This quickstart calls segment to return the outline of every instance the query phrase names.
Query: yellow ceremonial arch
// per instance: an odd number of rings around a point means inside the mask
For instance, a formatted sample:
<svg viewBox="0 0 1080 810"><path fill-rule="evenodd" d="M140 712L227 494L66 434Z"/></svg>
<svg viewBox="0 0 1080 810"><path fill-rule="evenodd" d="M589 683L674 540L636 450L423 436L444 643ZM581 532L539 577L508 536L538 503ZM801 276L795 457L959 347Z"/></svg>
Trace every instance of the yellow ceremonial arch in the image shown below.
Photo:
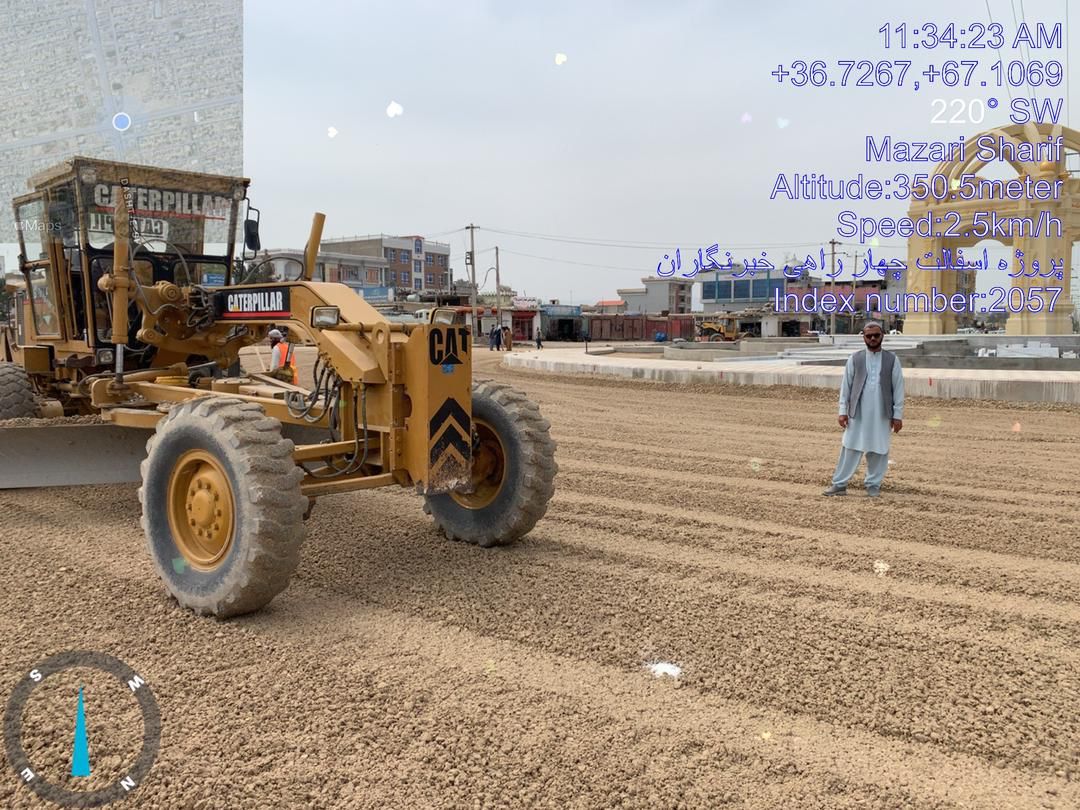
<svg viewBox="0 0 1080 810"><path fill-rule="evenodd" d="M1012 258L1011 274L1020 272L1016 251L1022 251L1025 269L1037 260L1041 268L1049 268L1051 261L1064 260L1063 279L1019 276L1010 279L1012 287L1023 289L1026 301L1029 287L1061 286L1062 290L1051 311L1010 313L1005 331L1011 335L1052 335L1072 333L1071 254L1073 243L1080 235L1080 178L1071 178L1065 166L1065 152L1080 152L1080 132L1058 125L1028 123L990 130L966 141L963 158L940 163L934 171L949 178L948 198L936 199L934 193L912 203L908 214L914 222L931 215L934 222L944 222L935 231L951 226L952 232L971 235L926 237L914 235L908 241L908 293L930 293L932 288L949 297L958 292L974 292L974 270L944 271L917 268L917 262L928 263L924 256L946 257L991 237L1010 247ZM1054 191L1050 199L1034 199L1026 193L1019 200L995 193L995 185L977 173L989 164L999 160L1010 164L1024 183L1044 180ZM904 329L906 334L929 335L956 333L955 312L911 312L906 315ZM976 226L993 217L1010 220L1020 218L1043 227L1014 228L1012 236L982 235ZM956 190L964 176L968 174L966 189L974 181L978 194L967 200ZM1061 147L1053 150L1046 145L1059 143ZM993 157L986 159L988 150L993 149ZM1053 153L1055 160L1041 160Z"/></svg>

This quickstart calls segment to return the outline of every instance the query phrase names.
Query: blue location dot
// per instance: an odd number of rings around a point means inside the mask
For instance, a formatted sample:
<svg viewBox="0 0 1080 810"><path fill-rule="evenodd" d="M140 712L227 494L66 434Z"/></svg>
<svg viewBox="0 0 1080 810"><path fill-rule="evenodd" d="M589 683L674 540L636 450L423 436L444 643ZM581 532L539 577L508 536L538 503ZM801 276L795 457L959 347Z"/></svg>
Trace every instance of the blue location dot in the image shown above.
<svg viewBox="0 0 1080 810"><path fill-rule="evenodd" d="M131 118L126 112L119 112L113 116L112 122L113 128L120 132L125 132L130 128L132 123Z"/></svg>

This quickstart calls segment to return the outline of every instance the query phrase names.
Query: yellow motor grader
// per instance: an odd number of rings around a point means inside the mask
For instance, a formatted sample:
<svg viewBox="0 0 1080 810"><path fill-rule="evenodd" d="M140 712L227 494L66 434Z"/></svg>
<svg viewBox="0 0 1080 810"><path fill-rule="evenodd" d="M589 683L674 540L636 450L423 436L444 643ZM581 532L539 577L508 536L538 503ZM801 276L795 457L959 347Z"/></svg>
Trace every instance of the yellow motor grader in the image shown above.
<svg viewBox="0 0 1080 810"><path fill-rule="evenodd" d="M707 342L735 341L747 334L738 330L738 319L728 316L718 315L711 317L707 317L698 324L700 336Z"/></svg>
<svg viewBox="0 0 1080 810"><path fill-rule="evenodd" d="M534 403L508 385L471 379L472 335L451 310L434 309L428 322L391 322L343 284L313 281L324 216L316 213L302 264L290 273L280 260L245 261L259 252L258 211L247 202L249 180L123 164L77 157L30 179L31 192L13 201L21 251L19 279L10 284L16 311L0 332L0 488L139 481L143 527L154 566L180 605L222 618L259 609L285 588L298 563L306 520L317 496L392 485L416 488L437 527L448 537L487 547L511 542L528 533L547 510L557 469L549 426ZM240 350L261 343L275 324L314 346L317 357L309 384L294 385L271 373L240 374Z"/></svg>

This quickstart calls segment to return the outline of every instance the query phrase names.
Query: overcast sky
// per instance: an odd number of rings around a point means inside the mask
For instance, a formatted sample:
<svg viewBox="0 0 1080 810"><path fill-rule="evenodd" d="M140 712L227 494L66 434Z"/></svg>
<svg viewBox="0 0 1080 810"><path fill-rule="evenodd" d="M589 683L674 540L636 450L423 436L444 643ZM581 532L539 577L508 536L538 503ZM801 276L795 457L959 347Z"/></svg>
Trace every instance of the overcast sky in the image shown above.
<svg viewBox="0 0 1080 810"><path fill-rule="evenodd" d="M912 90L911 78L929 62L965 58L964 51L885 51L878 29L886 22L987 23L985 0L905 3L903 15L892 4L856 2L484 2L321 3L300 14L295 3L259 1L245 8L245 171L254 179L252 194L263 210L264 243L287 248L303 245L314 209L327 213L326 235L419 233L451 243L455 274L464 273L465 224L477 224L477 250L501 245L503 282L531 295L589 304L653 273L662 256L680 247L685 266L699 246L737 246L736 257L788 252L779 244L824 242L835 235L835 216L844 206L874 216L905 214L907 204L769 201L777 171L825 172L834 177L890 177L903 166L865 164L864 136L888 134L905 140L952 139L1007 122L1007 95L981 127L930 123L933 98L989 98L992 88ZM769 72L797 59L911 59L915 63L904 89L790 87ZM623 249L513 236L495 230L655 244L647 249ZM1028 24L1064 22L1064 0L1025 0ZM1010 40L1015 29L1009 0L990 0L990 9ZM881 254L902 255L903 240L882 240ZM391 119L385 109L395 101L405 112ZM980 50L986 73L997 54ZM494 262L491 251L477 260L482 271Z"/></svg>
<svg viewBox="0 0 1080 810"><path fill-rule="evenodd" d="M769 201L777 172L824 172L833 177L890 177L898 171L931 171L934 166L868 165L863 158L867 133L911 140L952 139L1008 122L1005 88L911 89L911 83L928 62L980 57L984 76L998 56L992 51L883 49L881 25L988 22L986 0L912 0L904 4L795 1L497 2L493 0L295 3L291 0L259 0L244 7L244 154L254 204L262 209L263 244L272 248L303 247L314 210L327 213L326 236L415 233L450 243L455 276L464 275L465 224L476 223L480 274L494 262L493 245L501 245L503 281L529 295L590 304L653 273L664 254L679 248L687 270L698 248L716 243L743 259L767 250L771 259L813 250L836 235L836 213L847 206L864 215L904 215L908 203ZM905 88L796 88L769 73L796 60L913 60ZM933 98L985 98L993 95L1004 102L981 125L931 124ZM1029 22L1064 23L1065 0L988 0L993 19L1003 24L1011 46L1014 6ZM497 230L622 243L647 243L643 250L514 236ZM906 255L903 240L888 239L878 249L883 256ZM1080 70L1079 35L1071 43L1073 75ZM980 279L980 290L1008 280L990 272ZM1030 54L1031 58L1066 58L1056 51ZM396 118L386 115L392 101L404 110ZM1006 46L1004 59L1021 57Z"/></svg>

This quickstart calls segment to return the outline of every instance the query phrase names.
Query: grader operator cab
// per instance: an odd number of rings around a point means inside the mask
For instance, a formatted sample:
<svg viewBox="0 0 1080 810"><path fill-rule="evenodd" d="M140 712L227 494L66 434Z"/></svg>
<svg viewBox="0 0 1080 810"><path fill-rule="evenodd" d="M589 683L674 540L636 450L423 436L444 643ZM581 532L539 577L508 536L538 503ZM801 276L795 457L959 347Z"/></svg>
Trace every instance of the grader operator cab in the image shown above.
<svg viewBox="0 0 1080 810"><path fill-rule="evenodd" d="M318 496L391 485L416 488L437 527L449 538L486 546L509 543L528 533L547 510L557 469L548 424L535 404L510 386L490 381L472 383L472 336L448 311L434 310L428 322L390 322L344 285L312 280L324 216L316 213L303 263L291 276L243 262L260 249L257 210L247 205L247 180L76 158L30 180L32 191L13 202L21 240L21 283L13 284L16 313L0 330L0 420L19 420L0 425L0 488L141 481L142 524L154 566L177 601L197 612L225 617L259 609L285 588L298 563L306 518ZM317 356L309 385L296 386L267 374L237 375L241 349L260 343L275 323L314 346Z"/></svg>

